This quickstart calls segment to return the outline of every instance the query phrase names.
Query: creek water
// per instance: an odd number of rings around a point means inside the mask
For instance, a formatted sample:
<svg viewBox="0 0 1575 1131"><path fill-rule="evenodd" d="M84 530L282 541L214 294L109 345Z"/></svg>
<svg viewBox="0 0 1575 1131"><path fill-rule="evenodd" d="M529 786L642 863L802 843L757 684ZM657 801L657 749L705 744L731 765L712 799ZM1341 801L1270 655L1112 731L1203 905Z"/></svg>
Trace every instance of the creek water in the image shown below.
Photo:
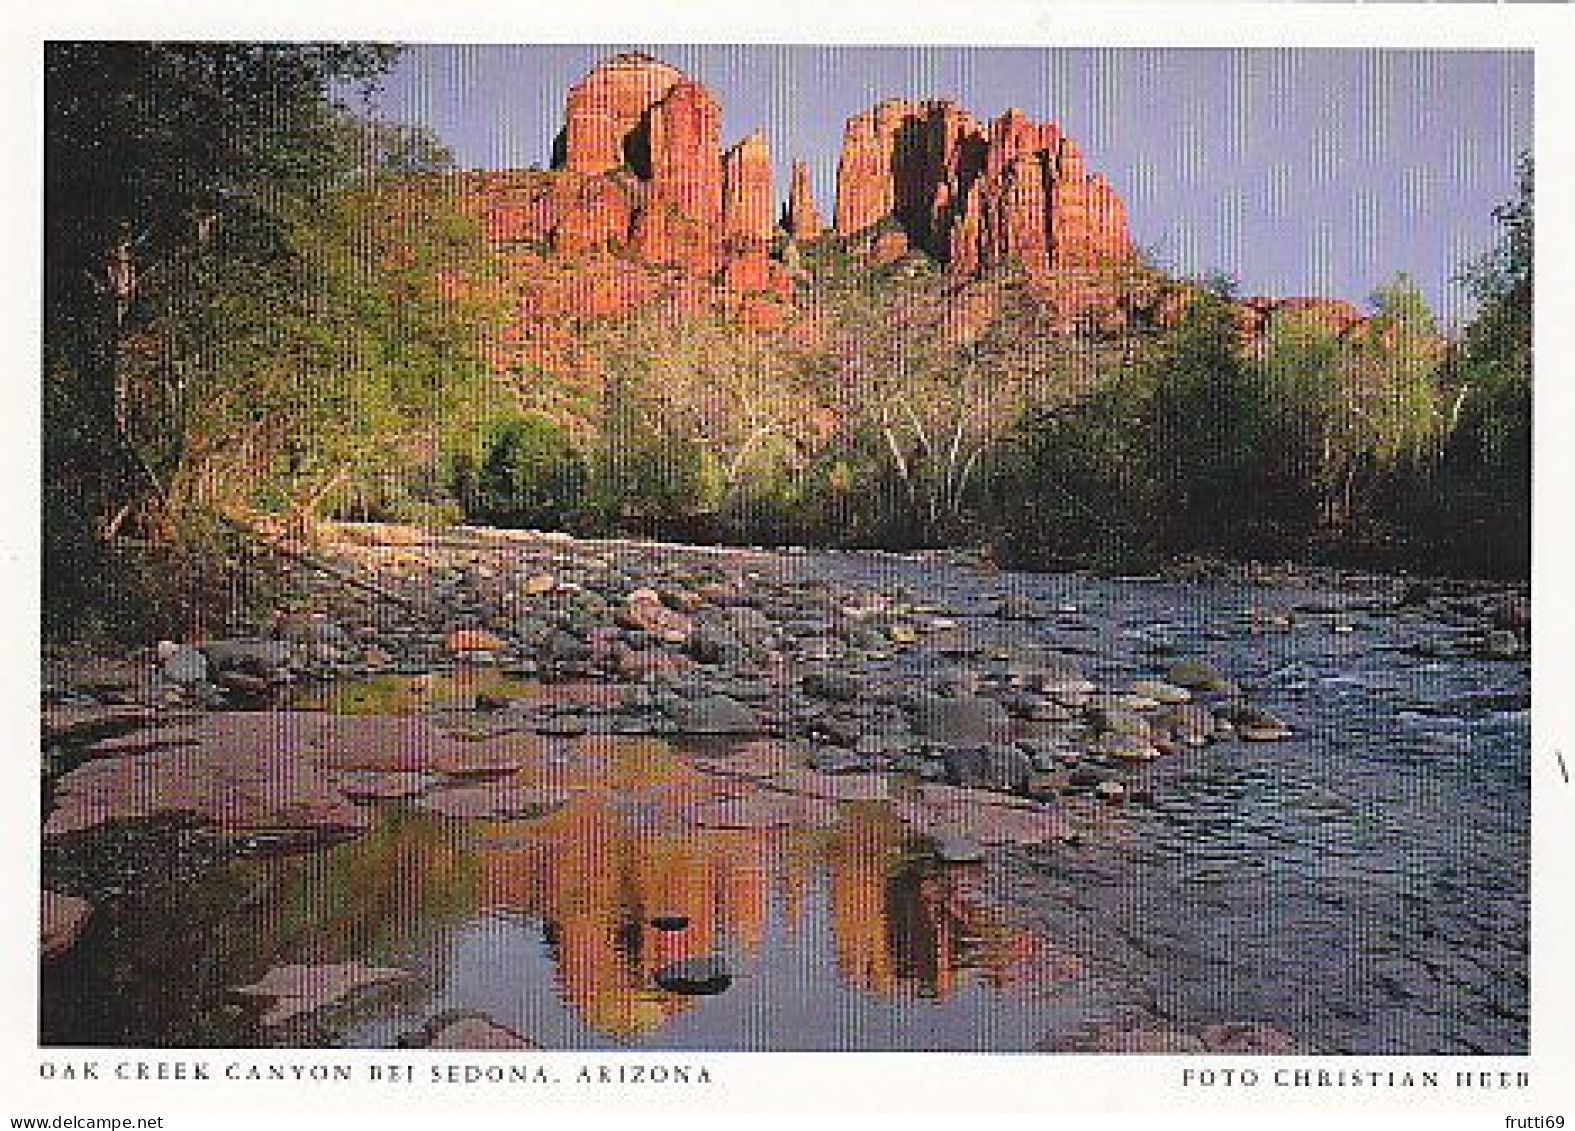
<svg viewBox="0 0 1575 1131"><path fill-rule="evenodd" d="M944 863L880 801L844 803L818 827L667 829L615 788L510 818L450 819L401 801L378 802L373 828L355 839L304 854L220 860L201 870L108 893L77 948L44 969L41 1031L46 1044L160 1046L393 1045L442 1018L477 1013L548 1048L1095 1050L1128 1033L1194 1034L1245 1021L1289 1034L1298 1051L1326 1053L1522 1053L1527 1046L1530 665L1484 661L1434 645L1459 632L1438 610L1396 608L1352 586L1321 590L1061 576L991 576L928 561L813 554L781 568L873 588L907 585L956 621L953 641L881 662L905 678L1007 645L1075 656L1101 686L1154 672L1170 654L1207 655L1295 729L1286 743L1223 743L1161 759L1133 772L1143 799L1102 812L1099 836L991 851L981 863ZM232 992L276 964L353 961L403 969L409 976L280 1026L261 1026L255 1006ZM699 997L658 988L657 971L697 956L720 959L731 978L724 992ZM1003 587L1055 611L1043 619L1007 621L986 614ZM645 771L683 775L690 752L646 742Z"/></svg>

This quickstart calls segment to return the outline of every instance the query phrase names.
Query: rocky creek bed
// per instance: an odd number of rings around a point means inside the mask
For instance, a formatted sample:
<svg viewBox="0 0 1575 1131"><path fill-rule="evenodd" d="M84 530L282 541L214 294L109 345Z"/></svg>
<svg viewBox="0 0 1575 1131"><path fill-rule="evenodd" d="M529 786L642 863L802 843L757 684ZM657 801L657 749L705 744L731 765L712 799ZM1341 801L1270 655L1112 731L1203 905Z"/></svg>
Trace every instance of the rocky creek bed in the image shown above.
<svg viewBox="0 0 1575 1131"><path fill-rule="evenodd" d="M1523 1052L1526 1043L1529 814L1529 598L1524 589L1288 570L1174 579L1000 574L959 556L726 551L487 531L340 526L286 577L280 607L259 622L119 660L62 656L45 663L42 1039L55 1044L938 1049L1085 1051Z"/></svg>

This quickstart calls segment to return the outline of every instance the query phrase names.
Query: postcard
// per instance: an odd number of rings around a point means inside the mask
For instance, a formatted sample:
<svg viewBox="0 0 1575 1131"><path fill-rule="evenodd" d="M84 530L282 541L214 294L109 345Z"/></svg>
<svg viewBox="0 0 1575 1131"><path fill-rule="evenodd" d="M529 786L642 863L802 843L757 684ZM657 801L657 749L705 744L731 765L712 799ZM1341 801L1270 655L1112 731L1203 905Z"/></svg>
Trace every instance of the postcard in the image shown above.
<svg viewBox="0 0 1575 1131"><path fill-rule="evenodd" d="M8 91L29 150L11 200L13 375L12 599L22 632L11 671L4 1114L12 1127L179 1127L209 1119L403 1120L438 1111L953 1110L1449 1116L1552 1129L1570 1112L1571 811L1564 494L1569 220L1570 17L1555 6L1007 4L979 13L883 3L751 16L706 5L598 5L572 15L324 10L307 16L75 8L15 18Z"/></svg>

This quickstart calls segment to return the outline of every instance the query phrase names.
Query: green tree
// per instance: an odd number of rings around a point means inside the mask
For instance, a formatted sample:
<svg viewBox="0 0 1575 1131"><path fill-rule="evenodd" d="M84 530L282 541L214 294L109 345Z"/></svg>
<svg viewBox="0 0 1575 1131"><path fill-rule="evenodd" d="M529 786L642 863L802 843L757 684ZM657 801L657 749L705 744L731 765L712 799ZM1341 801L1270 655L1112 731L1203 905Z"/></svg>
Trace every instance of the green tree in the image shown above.
<svg viewBox="0 0 1575 1131"><path fill-rule="evenodd" d="M1450 418L1455 425L1445 455L1445 480L1454 499L1451 530L1446 526L1440 537L1452 548L1476 547L1473 567L1497 573L1524 573L1530 565L1533 376L1534 168L1529 154L1520 160L1516 198L1493 210L1500 234L1496 247L1465 267L1459 279L1478 304L1477 315L1466 328L1450 367L1455 389Z"/></svg>
<svg viewBox="0 0 1575 1131"><path fill-rule="evenodd" d="M584 511L589 472L583 457L563 428L538 414L501 421L492 427L475 474L474 487L465 500L467 515L484 524L512 527L528 526L546 529L561 529L573 523Z"/></svg>
<svg viewBox="0 0 1575 1131"><path fill-rule="evenodd" d="M1248 543L1258 501L1250 490L1267 431L1267 414L1261 387L1242 349L1242 336L1230 280L1218 276L1194 291L1178 324L1166 333L1148 365L1153 374L1148 420L1155 472L1164 494L1161 513L1154 518L1172 546L1230 551Z"/></svg>

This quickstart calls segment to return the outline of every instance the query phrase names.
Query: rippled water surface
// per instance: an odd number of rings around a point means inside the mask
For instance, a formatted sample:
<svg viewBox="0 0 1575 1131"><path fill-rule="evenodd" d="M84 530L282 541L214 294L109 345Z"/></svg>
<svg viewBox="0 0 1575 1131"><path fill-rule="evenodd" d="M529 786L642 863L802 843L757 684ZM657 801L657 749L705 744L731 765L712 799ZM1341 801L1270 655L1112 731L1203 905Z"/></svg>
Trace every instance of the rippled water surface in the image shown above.
<svg viewBox="0 0 1575 1131"><path fill-rule="evenodd" d="M1133 773L1144 799L1100 814L1097 834L991 853L983 863L945 863L881 801L845 802L812 826L757 829L665 827L644 804L620 802L617 780L687 782L694 753L645 742L639 756L608 755L608 788L514 819L454 820L399 802L382 802L371 832L312 854L226 861L203 874L108 900L75 950L45 970L43 1027L46 1043L159 1045L398 1044L438 1017L477 1013L545 1047L972 1049L1095 1048L1111 1034L1196 1034L1213 1025L1253 1022L1288 1034L1304 1052L1518 1053L1526 1044L1529 666L1425 654L1453 629L1434 614L1385 608L1360 593L983 575L957 568L854 556L807 556L783 567L876 586L905 583L956 621L959 648L1029 645L1076 656L1100 683L1155 673L1171 654L1206 655L1296 729L1287 743L1225 743L1165 758ZM352 961L402 968L413 975L282 1027L264 1028L232 991L276 964ZM724 992L698 997L657 988L656 971L700 955L721 959L731 979ZM1046 621L1009 622L982 615L1004 587L1063 610ZM1291 626L1264 621L1269 610L1293 610ZM662 915L687 921L678 931L652 925ZM894 656L892 668L935 665Z"/></svg>

